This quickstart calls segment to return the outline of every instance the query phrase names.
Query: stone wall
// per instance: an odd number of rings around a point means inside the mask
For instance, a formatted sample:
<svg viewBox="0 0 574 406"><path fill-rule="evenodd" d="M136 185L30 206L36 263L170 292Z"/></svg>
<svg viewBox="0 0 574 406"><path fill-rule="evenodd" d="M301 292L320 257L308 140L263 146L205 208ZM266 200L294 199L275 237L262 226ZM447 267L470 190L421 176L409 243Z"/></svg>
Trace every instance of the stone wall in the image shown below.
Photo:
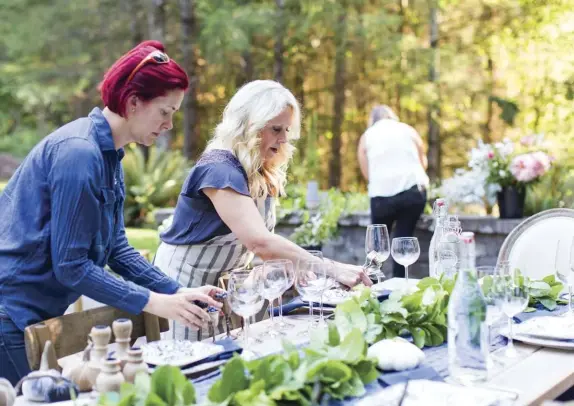
<svg viewBox="0 0 574 406"><path fill-rule="evenodd" d="M505 238L522 220L502 220L498 218L485 216L466 216L459 216L464 231L470 231L475 232L477 265L495 265L500 248ZM370 217L368 213L358 213L341 218L339 222L340 229L339 236L323 246L323 252L325 256L341 262L356 264L364 264L365 256L364 246L366 226L370 224ZM415 233L421 247L421 255L418 261L409 268L409 275L415 278L420 278L428 275L428 250L433 231L433 217L424 214L419 220ZM299 216L295 214L284 218L274 231L280 235L289 236L300 222ZM386 276L390 277L392 273L391 260L385 262L384 271Z"/></svg>
<svg viewBox="0 0 574 406"><path fill-rule="evenodd" d="M500 248L505 238L522 220L518 219L507 219L503 220L495 217L485 216L472 216L460 215L459 217L464 231L471 231L475 233L476 243L476 254L477 266L484 265L495 265ZM339 222L339 235L334 239L323 246L323 252L325 256L338 261L354 264L363 264L365 259L364 245L366 228L370 223L369 212L364 212L342 217ZM418 261L409 268L409 275L417 279L428 275L428 250L432 234L434 230L432 216L422 215L418 222L415 235L419 240L421 248L421 255ZM300 223L300 216L296 212L282 219L276 227L275 233L288 237ZM160 224L163 220L173 213L173 209L162 209L155 212L156 223ZM385 263L384 270L386 277L392 276L390 260Z"/></svg>

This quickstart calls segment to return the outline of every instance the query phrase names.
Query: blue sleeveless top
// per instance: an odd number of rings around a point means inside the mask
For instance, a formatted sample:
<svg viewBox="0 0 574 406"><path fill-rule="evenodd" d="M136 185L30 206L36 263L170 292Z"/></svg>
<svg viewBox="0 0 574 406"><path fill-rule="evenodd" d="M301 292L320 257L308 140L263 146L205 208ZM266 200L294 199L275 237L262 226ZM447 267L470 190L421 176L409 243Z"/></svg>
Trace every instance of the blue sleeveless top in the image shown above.
<svg viewBox="0 0 574 406"><path fill-rule="evenodd" d="M216 211L211 201L203 192L204 188L224 189L229 188L242 195L250 196L247 175L239 160L228 150L210 150L203 154L186 178L176 206L172 225L159 235L163 242L173 245L190 245L204 242L214 237L228 234L232 231L227 227Z"/></svg>

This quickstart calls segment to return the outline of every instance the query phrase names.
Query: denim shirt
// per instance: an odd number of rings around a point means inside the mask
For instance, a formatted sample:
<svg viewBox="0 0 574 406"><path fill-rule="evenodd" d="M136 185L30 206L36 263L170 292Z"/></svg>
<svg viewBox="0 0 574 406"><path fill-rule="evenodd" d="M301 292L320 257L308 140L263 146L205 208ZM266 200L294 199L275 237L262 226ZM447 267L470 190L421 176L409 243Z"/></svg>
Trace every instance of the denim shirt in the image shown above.
<svg viewBox="0 0 574 406"><path fill-rule="evenodd" d="M83 295L134 314L140 313L148 302L150 290L160 293L174 293L180 287L176 282L151 265L128 244L124 226L123 209L125 194L121 161L125 151L115 149L110 126L99 108L94 108L88 117L78 119L61 127L38 143L21 164L0 195L0 306L22 331L28 325L64 314L67 307ZM103 268L107 265L121 278Z"/></svg>

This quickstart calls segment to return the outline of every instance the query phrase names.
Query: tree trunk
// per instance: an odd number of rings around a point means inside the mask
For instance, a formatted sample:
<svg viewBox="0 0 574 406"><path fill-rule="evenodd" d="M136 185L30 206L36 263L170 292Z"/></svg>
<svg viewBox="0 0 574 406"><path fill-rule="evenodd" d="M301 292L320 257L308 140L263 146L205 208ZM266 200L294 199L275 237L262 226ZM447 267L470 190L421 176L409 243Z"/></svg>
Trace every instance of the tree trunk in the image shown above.
<svg viewBox="0 0 574 406"><path fill-rule="evenodd" d="M340 187L342 170L341 165L341 143L342 127L344 119L346 72L346 28L347 23L346 18L346 7L345 2L342 2L341 9L338 19L335 35L335 44L336 48L335 59L335 68L334 87L333 91L334 97L334 106L332 128L331 151L331 160L329 166L329 187Z"/></svg>
<svg viewBox="0 0 574 406"><path fill-rule="evenodd" d="M398 31L402 39L407 33L408 28L407 19L407 12L409 5L409 0L398 0L399 10L401 21L399 25ZM396 86L396 98L395 103L396 113L400 119L402 113L401 108L401 100L403 91L403 87L402 80L399 79ZM408 66L407 61L407 53L402 49L400 52L400 70L399 70L401 77L406 75L407 70Z"/></svg>
<svg viewBox="0 0 574 406"><path fill-rule="evenodd" d="M486 120L483 126L483 139L485 143L492 143L493 121L494 111L492 98L490 97L494 96L494 63L489 50L488 52L487 68L488 78L488 83L487 84L488 88L487 111Z"/></svg>
<svg viewBox="0 0 574 406"><path fill-rule="evenodd" d="M432 181L436 181L440 179L441 173L441 150L439 125L437 120L440 113L438 94L436 99L432 101L429 107L427 116L428 124L428 174ZM429 80L434 89L438 93L438 77L439 73L438 66L439 59L438 50L439 45L438 14L438 4L437 0L430 0L430 37L431 59L429 73Z"/></svg>
<svg viewBox="0 0 574 406"><path fill-rule="evenodd" d="M139 8L136 0L124 0L124 4L126 12L130 19L130 33L131 43L133 47L134 47L143 41L143 34L141 25ZM141 144L138 144L143 156L146 163L148 162L149 158L149 147Z"/></svg>
<svg viewBox="0 0 574 406"><path fill-rule="evenodd" d="M276 15L276 20L277 24L276 29L276 36L274 48L274 70L273 74L275 81L282 83L284 74L284 63L283 59L284 47L284 43L285 29L288 23L285 21L284 8L284 0L275 0L277 8Z"/></svg>
<svg viewBox="0 0 574 406"><path fill-rule="evenodd" d="M165 31L166 23L165 8L166 0L149 0L148 21L149 36L151 40L161 41L163 43L165 39Z"/></svg>
<svg viewBox="0 0 574 406"><path fill-rule="evenodd" d="M149 38L161 42L165 45L166 17L165 8L166 0L149 0L148 15L148 24ZM168 149L171 142L172 132L170 131L165 131L161 136L156 139L155 145L160 151L164 151Z"/></svg>
<svg viewBox="0 0 574 406"><path fill-rule="evenodd" d="M183 66L188 74L190 81L190 85L183 102L184 147L183 148L183 153L186 158L190 160L196 157L197 153L197 139L196 135L197 121L197 89L198 81L195 56L196 48L196 29L195 0L179 0L182 31L182 40L181 38L183 61Z"/></svg>

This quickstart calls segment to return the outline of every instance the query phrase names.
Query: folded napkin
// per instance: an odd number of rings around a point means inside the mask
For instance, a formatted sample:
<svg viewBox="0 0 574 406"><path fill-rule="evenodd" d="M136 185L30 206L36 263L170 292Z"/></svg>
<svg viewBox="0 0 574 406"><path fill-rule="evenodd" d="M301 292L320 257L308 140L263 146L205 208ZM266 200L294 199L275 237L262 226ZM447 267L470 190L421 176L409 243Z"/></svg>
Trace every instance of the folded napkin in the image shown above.
<svg viewBox="0 0 574 406"><path fill-rule="evenodd" d="M557 316L564 313L568 310L568 305L558 305L556 309L552 311L547 310L546 308L539 303L534 306L537 311L525 313L521 313L513 317L513 319L516 323L520 323L535 317L550 316Z"/></svg>
<svg viewBox="0 0 574 406"><path fill-rule="evenodd" d="M440 382L444 382L443 378L439 375L435 369L430 366L424 364L412 369L396 372L386 372L381 374L378 378L378 382L384 387L390 386L395 384L413 380L417 380L422 379Z"/></svg>
<svg viewBox="0 0 574 406"><path fill-rule="evenodd" d="M297 296L292 300L282 306L284 316L285 315L293 311L303 307L308 306L308 302L303 300L301 296ZM390 290L385 290L378 292L377 299L380 301L384 300L388 298L391 292ZM277 305L273 310L275 316L279 316L279 308ZM333 308L337 306L334 306L329 304L323 303L324 308ZM318 306L321 304L315 301L313 306Z"/></svg>
<svg viewBox="0 0 574 406"><path fill-rule="evenodd" d="M224 360L232 358L235 353L240 354L243 350L233 339L229 338L224 338L226 339L216 340L214 344L222 346L224 349L223 351L209 356L195 361L185 365L180 366L180 370L188 369L196 366L202 364L210 362Z"/></svg>

